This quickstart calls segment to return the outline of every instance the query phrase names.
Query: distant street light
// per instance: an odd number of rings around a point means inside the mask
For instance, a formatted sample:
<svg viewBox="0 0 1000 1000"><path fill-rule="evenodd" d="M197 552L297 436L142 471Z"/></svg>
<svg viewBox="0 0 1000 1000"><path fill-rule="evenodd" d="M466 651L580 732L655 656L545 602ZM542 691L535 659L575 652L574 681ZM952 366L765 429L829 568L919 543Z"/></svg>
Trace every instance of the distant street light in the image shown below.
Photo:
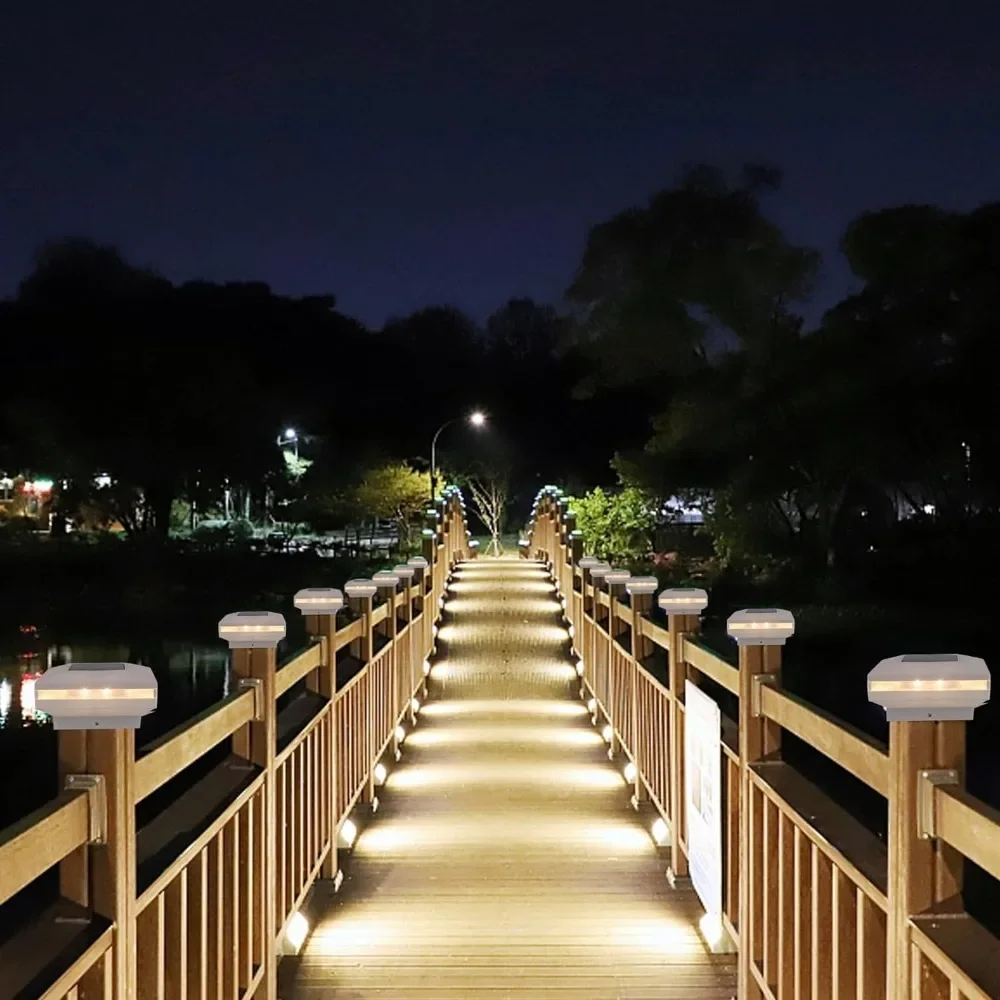
<svg viewBox="0 0 1000 1000"><path fill-rule="evenodd" d="M292 428L287 428L283 434L278 437L277 442L279 447L289 444L293 445L295 459L298 460L298 439L297 432Z"/></svg>
<svg viewBox="0 0 1000 1000"><path fill-rule="evenodd" d="M431 485L431 504L435 501L436 495L437 476L436 469L436 447L438 438L444 429L462 418L457 417L447 421L439 427L433 437L431 445L431 463L430 467ZM467 418L471 426L482 429L486 422L486 416L484 412L477 410L469 414Z"/></svg>

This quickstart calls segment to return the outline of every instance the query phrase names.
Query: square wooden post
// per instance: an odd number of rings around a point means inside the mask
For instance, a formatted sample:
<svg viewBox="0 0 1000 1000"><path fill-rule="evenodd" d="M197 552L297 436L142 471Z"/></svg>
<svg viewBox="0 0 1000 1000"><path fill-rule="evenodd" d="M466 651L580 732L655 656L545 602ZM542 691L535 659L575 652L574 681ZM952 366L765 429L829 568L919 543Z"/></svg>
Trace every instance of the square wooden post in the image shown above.
<svg viewBox="0 0 1000 1000"><path fill-rule="evenodd" d="M953 770L955 782L964 786L965 768L966 723L962 721L929 722L889 722L888 873L886 1000L920 1000L911 993L913 969L909 925L910 917L925 912L962 912L963 862L961 857L945 844L930 837L922 838L917 813L918 789L923 771Z"/></svg>
<svg viewBox="0 0 1000 1000"><path fill-rule="evenodd" d="M642 715L639 710L640 686L640 674L644 662L652 653L653 643L643 632L643 624L652 606L657 581L655 577L632 578L626 585L631 609L630 703L632 744L630 748L635 771L632 804L637 810L643 797L644 785L642 768L645 733L641 732Z"/></svg>
<svg viewBox="0 0 1000 1000"><path fill-rule="evenodd" d="M743 1000L760 1000L762 994L751 971L751 961L762 961L762 954L754 954L761 943L754 933L753 909L756 903L751 896L752 870L761 860L754 856L752 847L751 784L751 764L774 757L780 752L781 731L778 725L754 714L755 685L763 683L780 684L782 645L747 645L741 642L739 650L739 749L740 753L739 864L739 915L738 996Z"/></svg>
<svg viewBox="0 0 1000 1000"><path fill-rule="evenodd" d="M685 688L688 673L683 653L683 642L686 635L696 631L700 620L697 614L669 614L668 619L669 649L668 684L670 694L668 723L669 729L669 797L670 823L670 874L672 878L688 877L688 862L681 843L684 831L684 773L685 765L683 725L685 717L683 711Z"/></svg>
<svg viewBox="0 0 1000 1000"><path fill-rule="evenodd" d="M275 769L276 747L276 645L263 648L236 648L231 651L234 674L239 678L252 681L256 688L258 718L248 724L244 731L233 738L243 744L246 758L261 768L265 778L262 792L264 819L264 842L261 857L262 870L259 874L263 891L265 916L263 960L264 966L263 978L257 992L263 1000L277 1000L277 937L283 915L277 912L277 818Z"/></svg>

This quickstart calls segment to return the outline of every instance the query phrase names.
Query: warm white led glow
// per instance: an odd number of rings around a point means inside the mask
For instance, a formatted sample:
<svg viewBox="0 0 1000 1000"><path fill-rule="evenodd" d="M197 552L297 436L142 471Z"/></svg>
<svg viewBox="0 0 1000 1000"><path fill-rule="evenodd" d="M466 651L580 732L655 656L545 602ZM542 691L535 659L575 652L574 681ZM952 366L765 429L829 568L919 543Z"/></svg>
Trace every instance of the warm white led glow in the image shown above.
<svg viewBox="0 0 1000 1000"><path fill-rule="evenodd" d="M587 703L587 708L588 712L592 715L596 714L597 708L597 703L596 698L591 697Z"/></svg>
<svg viewBox="0 0 1000 1000"><path fill-rule="evenodd" d="M432 628L432 636L436 638L438 635L438 630L439 632L438 626L434 625Z"/></svg>
<svg viewBox="0 0 1000 1000"><path fill-rule="evenodd" d="M295 911L291 916L286 927L285 935L287 943L294 954L298 954L308 935L309 929L309 923L301 912Z"/></svg>
<svg viewBox="0 0 1000 1000"><path fill-rule="evenodd" d="M343 823L340 829L340 836L343 843L348 848L352 847L357 837L358 830L356 825L352 820L348 818Z"/></svg>
<svg viewBox="0 0 1000 1000"><path fill-rule="evenodd" d="M65 700L103 700L150 698L155 698L157 694L156 690L152 688L145 689L77 688L57 689L53 688L47 689L38 687L36 691L36 702L42 708L52 701Z"/></svg>
<svg viewBox="0 0 1000 1000"><path fill-rule="evenodd" d="M654 842L661 847L667 843L669 835L669 831L666 823L662 817L658 817L652 825L651 832Z"/></svg>
<svg viewBox="0 0 1000 1000"><path fill-rule="evenodd" d="M783 645L786 639L794 634L794 617L789 611L782 609L745 609L732 614L727 621L727 634L741 645Z"/></svg>
<svg viewBox="0 0 1000 1000"><path fill-rule="evenodd" d="M720 915L705 913L701 918L699 922L699 929L706 942L710 948L715 948L723 941L724 929Z"/></svg>
<svg viewBox="0 0 1000 1000"><path fill-rule="evenodd" d="M606 724L602 730L602 736L605 741L609 743L612 741L614 733L613 727L609 724Z"/></svg>
<svg viewBox="0 0 1000 1000"><path fill-rule="evenodd" d="M630 761L626 765L624 769L624 776L627 782L631 783L635 781L637 774L637 769L635 763Z"/></svg>
<svg viewBox="0 0 1000 1000"><path fill-rule="evenodd" d="M421 707L420 703L418 699L414 697L411 700L411 709L414 714L418 713Z"/></svg>
<svg viewBox="0 0 1000 1000"><path fill-rule="evenodd" d="M984 660L964 654L906 654L882 660L869 674L867 683L869 699L884 707L888 721L949 720L972 720L976 708L986 703L990 697L991 675Z"/></svg>
<svg viewBox="0 0 1000 1000"><path fill-rule="evenodd" d="M576 672L578 677L583 677L585 672L585 662L581 659L577 661L576 668Z"/></svg>
<svg viewBox="0 0 1000 1000"><path fill-rule="evenodd" d="M258 611L229 613L219 621L218 636L227 641L232 648L274 647L286 635L286 627L283 615L274 612Z"/></svg>
<svg viewBox="0 0 1000 1000"><path fill-rule="evenodd" d="M566 630L571 640L575 637L575 628L571 623Z"/></svg>
<svg viewBox="0 0 1000 1000"><path fill-rule="evenodd" d="M344 597L340 590L332 588L306 588L296 593L294 599L296 608L306 614L334 614L344 606Z"/></svg>
<svg viewBox="0 0 1000 1000"><path fill-rule="evenodd" d="M677 614L681 615L698 614L706 608L708 603L708 594L704 589L696 588L671 588L662 591L659 595L657 601L659 608L669 615Z"/></svg>
<svg viewBox="0 0 1000 1000"><path fill-rule="evenodd" d="M505 718L512 719L519 715L538 717L553 717L579 715L585 714L584 706L576 702L538 699L512 699L503 701L503 710ZM497 711L497 702L488 700L459 700L455 699L430 703L423 708L422 714L435 717L494 715Z"/></svg>
<svg viewBox="0 0 1000 1000"><path fill-rule="evenodd" d="M395 732L395 736L398 743L403 743L406 737L406 732L402 725L397 725Z"/></svg>
<svg viewBox="0 0 1000 1000"><path fill-rule="evenodd" d="M384 764L380 762L375 765L374 774L375 782L380 785L385 782L388 773Z"/></svg>
<svg viewBox="0 0 1000 1000"><path fill-rule="evenodd" d="M431 666L428 660L425 660L422 667L424 676L428 676L431 671Z"/></svg>

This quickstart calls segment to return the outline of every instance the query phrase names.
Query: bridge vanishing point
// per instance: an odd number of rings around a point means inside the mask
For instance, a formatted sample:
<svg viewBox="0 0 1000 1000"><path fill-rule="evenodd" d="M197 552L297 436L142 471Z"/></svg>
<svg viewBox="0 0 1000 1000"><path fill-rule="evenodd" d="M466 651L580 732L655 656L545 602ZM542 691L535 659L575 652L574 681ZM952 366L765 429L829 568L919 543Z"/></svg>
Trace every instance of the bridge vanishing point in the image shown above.
<svg viewBox="0 0 1000 1000"><path fill-rule="evenodd" d="M1000 944L961 907L961 856L1000 878L1000 816L962 790L964 723L893 723L886 748L780 689L780 646L744 646L734 667L697 643L697 615L674 614L662 625L652 615L653 587L584 560L573 518L555 489L541 493L520 559L477 560L466 531L461 496L450 490L427 523L423 556L348 592L348 614L309 615L309 646L279 665L273 648L232 650L240 691L135 755L133 731L58 733L65 792L0 836L0 906L57 866L61 897L0 946L0 1000L303 1000L322 997L517 998L825 1000L981 1000L1000 996ZM690 680L724 708L718 761L721 780L721 906L707 915L688 877L689 845L684 802L685 686ZM805 740L888 800L890 837L886 845L780 759L783 730ZM164 804L139 827L135 806L162 799ZM197 778L183 777L200 760Z"/></svg>

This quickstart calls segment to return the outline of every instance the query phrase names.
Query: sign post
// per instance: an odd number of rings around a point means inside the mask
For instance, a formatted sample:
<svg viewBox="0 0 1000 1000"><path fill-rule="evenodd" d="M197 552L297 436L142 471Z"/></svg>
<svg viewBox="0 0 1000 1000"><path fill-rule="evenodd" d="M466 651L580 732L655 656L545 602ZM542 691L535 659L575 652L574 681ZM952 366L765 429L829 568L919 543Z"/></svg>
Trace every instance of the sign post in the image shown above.
<svg viewBox="0 0 1000 1000"><path fill-rule="evenodd" d="M709 917L721 920L722 910L722 822L721 799L721 719L719 705L688 679L685 684L684 769L684 797L689 871L692 883Z"/></svg>

